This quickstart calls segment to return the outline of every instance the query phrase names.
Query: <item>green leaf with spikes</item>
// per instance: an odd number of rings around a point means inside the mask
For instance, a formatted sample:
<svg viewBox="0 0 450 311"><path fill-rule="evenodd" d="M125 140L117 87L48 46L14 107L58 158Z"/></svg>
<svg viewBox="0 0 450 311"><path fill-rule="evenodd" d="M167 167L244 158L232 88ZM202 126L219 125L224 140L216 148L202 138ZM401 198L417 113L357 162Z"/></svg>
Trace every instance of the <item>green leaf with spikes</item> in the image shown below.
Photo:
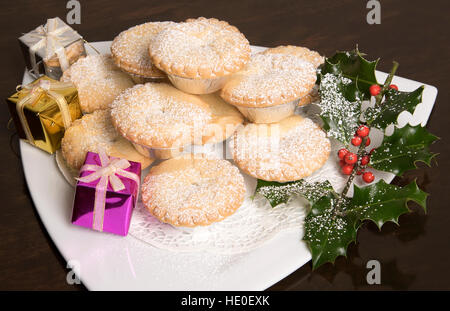
<svg viewBox="0 0 450 311"><path fill-rule="evenodd" d="M310 183L304 180L282 183L271 181L266 181L258 179L257 186L255 192L261 194L268 200L272 207L274 207L287 202L290 197L294 195L299 195L305 198L312 204L323 196L333 191L331 184L327 181Z"/></svg>
<svg viewBox="0 0 450 311"><path fill-rule="evenodd" d="M422 97L424 86L422 86L411 92L403 92L391 89L386 93L384 102L379 107L370 107L366 110L365 115L366 120L369 125L382 129L393 123L396 125L399 114L406 111L413 113L417 105L422 102Z"/></svg>
<svg viewBox="0 0 450 311"><path fill-rule="evenodd" d="M361 188L354 186L354 196L341 201L332 193L322 197L313 204L310 211L305 219L305 233L303 239L311 249L313 270L327 262L333 263L338 256L346 256L348 245L356 240L357 231L364 220L372 220L380 229L386 222L390 221L398 224L398 217L410 211L406 203L413 201L417 203L426 211L426 201L428 194L419 189L415 181L404 187L400 187L388 184L381 180L377 183Z"/></svg>
<svg viewBox="0 0 450 311"><path fill-rule="evenodd" d="M357 87L351 80L344 78L340 75L336 75L328 73L321 77L321 80L319 88L320 100L318 104L321 110L320 115L323 121L323 129L327 132L328 136L336 139L346 145L352 138L357 127L360 122L361 110L361 101L360 94Z"/></svg>
<svg viewBox="0 0 450 311"><path fill-rule="evenodd" d="M356 47L355 50L347 52L338 51L335 55L327 59L320 69L320 72L323 76L327 73L336 74L334 75L341 74L345 77L350 79L355 82L359 90L363 93L364 99L369 99L371 95L369 89L371 85L378 84L375 75L375 69L379 60L371 61L366 60Z"/></svg>
<svg viewBox="0 0 450 311"><path fill-rule="evenodd" d="M389 221L398 224L398 219L400 215L410 212L407 205L408 201L413 201L419 204L426 212L426 201L428 194L419 189L415 181L404 187L400 187L388 184L381 180L374 184L361 188L354 186L354 193L353 197L350 201L346 212L361 220L371 220L381 229L384 223Z"/></svg>
<svg viewBox="0 0 450 311"><path fill-rule="evenodd" d="M416 162L424 162L429 166L431 165L431 161L437 154L431 153L429 150L429 146L439 138L431 134L424 128L419 125L417 126L406 125L402 128L396 128L391 136L385 136L382 145L375 149L370 159L370 165L376 169L393 173L399 176L401 176L405 171L416 168Z"/></svg>
<svg viewBox="0 0 450 311"><path fill-rule="evenodd" d="M344 216L337 215L334 208L338 199L331 194L326 195L321 198L313 204L310 211L305 219L305 233L303 239L308 245L311 251L313 270L327 262L333 263L338 256L346 256L348 245L356 240L357 230L359 226L359 222L354 214L347 214Z"/></svg>

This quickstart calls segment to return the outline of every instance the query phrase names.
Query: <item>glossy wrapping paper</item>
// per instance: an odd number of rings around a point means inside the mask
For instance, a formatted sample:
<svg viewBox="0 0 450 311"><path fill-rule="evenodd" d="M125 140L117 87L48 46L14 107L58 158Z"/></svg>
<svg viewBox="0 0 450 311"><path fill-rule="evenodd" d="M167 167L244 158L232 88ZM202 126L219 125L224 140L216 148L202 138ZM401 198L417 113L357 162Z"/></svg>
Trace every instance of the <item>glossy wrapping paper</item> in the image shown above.
<svg viewBox="0 0 450 311"><path fill-rule="evenodd" d="M27 123L32 135L33 140L28 142L49 153L53 153L60 148L61 140L64 135L65 130L60 109L54 99L50 97L44 90L32 103L25 105L24 110L24 115ZM17 112L16 106L20 100L30 93L30 89L23 88L6 99L9 110L17 131L20 138L27 140L24 129ZM72 121L81 118L82 114L79 102L78 93L75 85L55 91L63 96L67 104L67 108ZM30 83L30 86L34 86L44 80L50 81L52 83L59 83L55 80L44 76Z"/></svg>
<svg viewBox="0 0 450 311"><path fill-rule="evenodd" d="M86 52L83 38L72 28L59 18L56 17L47 19L46 23L29 32L22 35L19 39L19 43L23 53L26 66L30 74L36 78L44 74L54 79L59 80L65 70L66 70L81 57L86 56Z"/></svg>
<svg viewBox="0 0 450 311"><path fill-rule="evenodd" d="M128 232L133 211L137 201L139 192L139 185L133 180L116 174L120 179L126 188L116 192L112 189L111 185L108 181L103 219L103 232L107 232L119 235L126 236ZM89 183L79 181L77 182L74 200L72 218L72 223L76 225L88 228L93 229L95 199L96 197L96 189L99 179ZM100 158L98 153L88 152L86 156L85 164L101 165ZM137 162L129 161L130 166L124 170L137 175L139 180L141 175L141 164ZM80 178L88 175L93 172L84 171L80 173Z"/></svg>

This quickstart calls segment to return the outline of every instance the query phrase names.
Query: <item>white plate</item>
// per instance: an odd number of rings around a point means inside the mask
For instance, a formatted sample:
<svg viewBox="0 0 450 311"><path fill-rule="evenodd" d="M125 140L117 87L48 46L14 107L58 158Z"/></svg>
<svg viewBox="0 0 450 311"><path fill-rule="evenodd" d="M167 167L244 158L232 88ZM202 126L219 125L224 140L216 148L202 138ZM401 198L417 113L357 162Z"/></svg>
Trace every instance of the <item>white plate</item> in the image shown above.
<svg viewBox="0 0 450 311"><path fill-rule="evenodd" d="M65 180L57 168L54 157L20 140L20 145L25 176L32 198L41 219L53 241L67 262L76 266L79 275L84 285L91 290L264 290L287 276L312 259L310 253L298 232L283 231L262 246L253 251L244 254L228 256L211 254L203 252L189 253L175 253L155 248L138 240L132 236L122 237L93 231L70 224L73 195L73 190ZM409 120L411 124L426 124L437 96L437 89L426 84L422 104L418 106L413 116L404 112L398 121L403 124ZM424 84L399 77L395 77L393 82L402 90L411 91ZM104 53L108 53L110 42L95 42L94 47ZM384 81L385 73L377 72L378 81ZM31 78L25 74L23 83L31 82ZM263 48L254 47L258 50Z"/></svg>

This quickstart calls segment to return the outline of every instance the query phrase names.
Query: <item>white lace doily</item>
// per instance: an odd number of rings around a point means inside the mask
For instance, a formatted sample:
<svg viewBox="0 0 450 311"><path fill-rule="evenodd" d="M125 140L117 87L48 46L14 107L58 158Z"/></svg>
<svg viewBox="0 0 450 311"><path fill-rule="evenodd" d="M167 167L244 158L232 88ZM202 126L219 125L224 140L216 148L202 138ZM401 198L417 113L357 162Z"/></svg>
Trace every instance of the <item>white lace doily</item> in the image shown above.
<svg viewBox="0 0 450 311"><path fill-rule="evenodd" d="M221 254L234 254L246 252L256 248L273 237L282 230L298 230L300 240L303 227L303 220L306 215L308 205L307 201L299 197L291 199L285 204L272 208L266 199L258 194L252 198L256 185L256 179L243 173L247 189L247 194L244 203L234 214L222 221L208 226L189 228L175 227L171 225L162 223L150 214L145 208L140 200L134 210L129 232L130 235L151 245L160 248L176 252L206 251ZM329 181L337 192L343 189L346 179L339 171L338 164L335 157L331 156L324 166L305 180L312 181ZM63 175L68 182L74 185L75 177L65 163L59 150L56 154L56 161ZM309 105L299 111L318 122L314 105ZM337 142L332 141L332 156L341 147ZM142 171L142 178L146 175L148 170Z"/></svg>

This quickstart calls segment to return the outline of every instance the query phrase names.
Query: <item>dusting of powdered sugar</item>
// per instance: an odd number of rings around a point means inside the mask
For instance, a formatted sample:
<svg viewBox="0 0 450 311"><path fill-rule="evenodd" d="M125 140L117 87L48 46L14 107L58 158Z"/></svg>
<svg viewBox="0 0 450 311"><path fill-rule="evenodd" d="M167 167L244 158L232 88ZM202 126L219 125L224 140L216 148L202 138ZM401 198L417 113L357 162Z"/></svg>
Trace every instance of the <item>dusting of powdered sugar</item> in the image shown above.
<svg viewBox="0 0 450 311"><path fill-rule="evenodd" d="M200 18L189 22L175 24L163 30L151 40L149 47L150 55L157 66L168 73L190 78L212 78L229 74L237 71L241 69L250 56L250 46L248 40L234 27L224 22L213 19Z"/></svg>
<svg viewBox="0 0 450 311"><path fill-rule="evenodd" d="M151 39L157 35L161 30L176 23L170 22L149 22L129 28L129 29L122 32L115 38L111 46L111 53L115 58L117 65L136 74L144 75L149 74L155 71L159 71L153 64L151 61L148 50Z"/></svg>
<svg viewBox="0 0 450 311"><path fill-rule="evenodd" d="M95 152L103 148L109 154L114 143L123 138L118 134L112 125L109 110L98 110L90 114L85 115L80 119L76 120L70 128L66 131L62 141L62 152L63 156L71 168L78 169L81 167L85 159L85 156L88 151Z"/></svg>
<svg viewBox="0 0 450 311"><path fill-rule="evenodd" d="M134 142L152 147L173 147L172 143L176 140L180 139L179 143L190 143L195 128L202 128L209 123L212 118L212 114L208 107L204 107L193 102L197 98L193 95L185 94L169 85L161 83L147 83L144 85L137 85L123 92L111 105L111 115L114 123L119 130L123 134ZM193 101L189 100L191 97Z"/></svg>
<svg viewBox="0 0 450 311"><path fill-rule="evenodd" d="M264 125L262 124L256 125L250 124L245 127L254 127L236 132L232 144L233 158L237 164L251 175L261 179L282 181L291 180L297 180L310 175L324 164L328 158L330 151L330 142L327 138L325 133L312 121L308 118L304 118L293 127L285 132L280 131L279 124ZM263 133L265 132L270 133L269 135Z"/></svg>
<svg viewBox="0 0 450 311"><path fill-rule="evenodd" d="M146 177L142 187L142 200L146 207L158 218L163 222L168 222L175 225L193 226L199 224L207 224L218 221L231 214L242 204L245 194L244 180L238 169L229 162L221 159L190 159L184 162L184 167L178 167L174 170L172 165L178 165L179 158L174 158L162 164L166 169L157 170L157 173L151 173Z"/></svg>
<svg viewBox="0 0 450 311"><path fill-rule="evenodd" d="M264 107L276 105L291 101L299 98L308 93L314 86L316 79L316 71L314 66L309 62L297 56L282 54L255 54L243 70L231 77L230 81L226 84L222 93L226 100L233 103L247 106Z"/></svg>
<svg viewBox="0 0 450 311"><path fill-rule="evenodd" d="M303 59L311 63L316 68L320 66L324 61L324 57L317 52L304 47L288 45L289 46L280 46L273 48L268 49L263 52L265 54L285 54L294 55Z"/></svg>
<svg viewBox="0 0 450 311"><path fill-rule="evenodd" d="M77 88L80 101L80 105L84 113L89 113L99 109L107 109L116 96L126 89L133 86L134 84L131 78L114 65L110 55L91 55L80 59L67 70L63 73L62 81L71 81Z"/></svg>

